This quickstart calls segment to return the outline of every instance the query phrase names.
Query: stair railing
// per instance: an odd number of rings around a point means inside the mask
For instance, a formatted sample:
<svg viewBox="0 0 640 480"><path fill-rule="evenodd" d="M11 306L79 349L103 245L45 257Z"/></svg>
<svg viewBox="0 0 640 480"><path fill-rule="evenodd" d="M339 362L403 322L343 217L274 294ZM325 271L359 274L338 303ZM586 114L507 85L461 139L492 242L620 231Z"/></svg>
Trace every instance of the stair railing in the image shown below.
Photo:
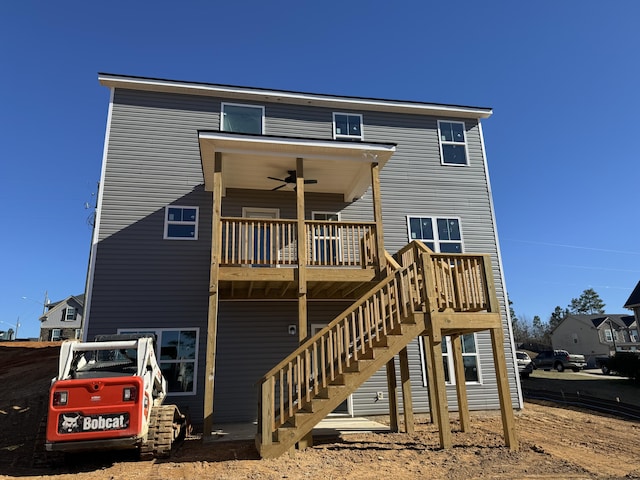
<svg viewBox="0 0 640 480"><path fill-rule="evenodd" d="M396 271L371 290L323 329L300 346L290 355L268 372L259 382L259 430L263 444L271 444L273 432L288 421L300 410L355 362L367 355L375 345L399 325L403 318L410 316L424 301L419 279L420 263L413 263Z"/></svg>

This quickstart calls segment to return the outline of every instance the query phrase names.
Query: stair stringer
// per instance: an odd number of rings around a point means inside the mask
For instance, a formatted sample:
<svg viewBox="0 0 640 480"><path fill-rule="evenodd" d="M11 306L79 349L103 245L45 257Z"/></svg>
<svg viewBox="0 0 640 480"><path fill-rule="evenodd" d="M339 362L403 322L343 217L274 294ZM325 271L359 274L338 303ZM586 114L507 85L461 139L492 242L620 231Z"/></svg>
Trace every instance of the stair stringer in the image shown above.
<svg viewBox="0 0 640 480"><path fill-rule="evenodd" d="M426 327L425 314L421 312L414 312L408 316L403 318L400 323L400 332L394 330L379 338L377 344L367 348L364 355L372 358L361 358L344 371L342 375L317 394L298 411L290 421L277 429L275 442L267 445L263 444L258 435L256 439L256 445L262 458L275 458L286 452L309 433L323 419L328 415L341 403L375 373L386 364L415 338L425 333Z"/></svg>

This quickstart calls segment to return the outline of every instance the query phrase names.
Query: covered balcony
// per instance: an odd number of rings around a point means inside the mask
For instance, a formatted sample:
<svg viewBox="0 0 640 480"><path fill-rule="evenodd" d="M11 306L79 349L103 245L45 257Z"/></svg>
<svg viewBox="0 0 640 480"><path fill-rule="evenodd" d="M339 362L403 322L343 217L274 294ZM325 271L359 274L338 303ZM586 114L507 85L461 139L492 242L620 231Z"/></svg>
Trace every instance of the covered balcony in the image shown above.
<svg viewBox="0 0 640 480"><path fill-rule="evenodd" d="M217 132L199 132L200 149L206 190L213 192L212 280L212 292L221 299L356 299L386 273L387 258L384 248L380 205L379 172L394 152L396 145L346 141L308 139ZM291 191L289 212L296 212L290 218L222 217L225 196L232 188L234 192L251 191ZM373 206L369 221L323 221L310 219L305 204L305 194L325 195L340 198L347 204L362 197L370 187L372 192Z"/></svg>

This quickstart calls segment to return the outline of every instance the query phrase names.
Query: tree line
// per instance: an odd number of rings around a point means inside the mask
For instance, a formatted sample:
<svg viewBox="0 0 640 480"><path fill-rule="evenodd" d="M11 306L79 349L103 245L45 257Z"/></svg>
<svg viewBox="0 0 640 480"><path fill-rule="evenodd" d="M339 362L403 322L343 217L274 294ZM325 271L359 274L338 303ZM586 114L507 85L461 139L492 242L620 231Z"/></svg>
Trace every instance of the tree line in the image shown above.
<svg viewBox="0 0 640 480"><path fill-rule="evenodd" d="M518 316L514 310L512 300L508 300L514 338L515 343L518 345L522 344L537 345L541 347L551 347L551 333L569 314L603 314L605 305L596 291L590 288L583 291L579 297L573 298L566 308L556 306L554 310L550 315L547 321L544 321L537 315L530 319L525 316Z"/></svg>

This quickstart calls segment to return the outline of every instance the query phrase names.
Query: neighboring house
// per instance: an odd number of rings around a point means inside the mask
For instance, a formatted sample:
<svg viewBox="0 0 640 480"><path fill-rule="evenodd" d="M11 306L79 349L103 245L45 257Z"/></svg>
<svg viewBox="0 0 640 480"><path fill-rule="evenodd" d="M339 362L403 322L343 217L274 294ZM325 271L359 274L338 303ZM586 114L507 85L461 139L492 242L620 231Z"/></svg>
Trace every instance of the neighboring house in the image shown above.
<svg viewBox="0 0 640 480"><path fill-rule="evenodd" d="M633 311L636 323L636 327L640 321L640 280L623 307Z"/></svg>
<svg viewBox="0 0 640 480"><path fill-rule="evenodd" d="M638 333L638 323L633 316L622 314L575 314L567 316L552 332L551 337L553 348L567 350L572 353L584 354L589 366L594 367L596 356L605 356L610 355L617 351L634 351L640 349L640 339Z"/></svg>
<svg viewBox="0 0 640 480"><path fill-rule="evenodd" d="M46 305L47 310L40 318L41 324L39 337L41 341L57 341L69 339L82 339L82 334L84 311L84 303L85 297L83 293L79 295L70 296L63 300L57 302L53 302Z"/></svg>
<svg viewBox="0 0 640 480"><path fill-rule="evenodd" d="M428 386L430 355L436 357L435 376L443 367L450 410L459 408L453 358L461 351L470 409L500 409L497 383L504 380L514 408L522 407L513 343L504 298L504 285L481 122L493 112L488 108L315 94L105 74L98 75L101 84L111 89L95 229L90 261L85 336L90 341L96 334L151 332L158 334L161 366L169 382L170 401L189 408L194 423L252 421L305 401L301 392L324 381L315 356L338 352L339 361L355 361L354 345L364 351L389 331L362 339L355 334L367 335L369 322L384 317L442 319L432 337L422 337L415 327L400 358L399 378L409 372L414 411L427 412L435 400ZM387 375L382 367L336 408L347 415L389 414ZM506 375L495 375L492 346L496 341L506 356ZM423 251L415 243L394 260L389 257L414 240L439 253L420 263ZM314 333L322 339L296 358L287 356ZM424 291L420 289L416 271L431 275ZM350 319L331 330L324 328L337 317ZM460 332L465 324L467 333L439 340L439 335ZM428 291L429 298L409 305L409 300ZM261 391L262 413L258 414L257 394ZM264 375L284 360L274 376ZM387 275L405 275L395 284ZM282 402L269 410L265 401Z"/></svg>

